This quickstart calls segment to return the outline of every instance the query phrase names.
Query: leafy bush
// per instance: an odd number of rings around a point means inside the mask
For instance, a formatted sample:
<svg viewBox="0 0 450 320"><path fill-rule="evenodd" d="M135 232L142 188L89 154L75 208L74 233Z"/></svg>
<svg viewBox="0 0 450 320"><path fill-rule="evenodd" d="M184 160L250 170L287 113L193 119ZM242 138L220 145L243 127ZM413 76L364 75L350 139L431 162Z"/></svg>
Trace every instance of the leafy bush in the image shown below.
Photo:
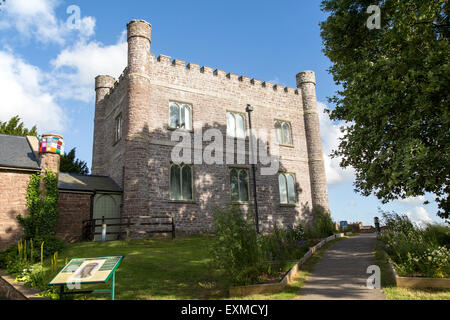
<svg viewBox="0 0 450 320"><path fill-rule="evenodd" d="M231 206L223 210L217 209L214 216L216 235L211 245L211 252L215 266L224 270L225 274L231 283L235 285L244 285L257 282L264 275L277 275L285 270L293 260L301 258L308 249L306 245L304 228L300 225L293 228L279 228L275 226L273 232L263 235L258 235L255 230L253 219L246 219L238 206Z"/></svg>
<svg viewBox="0 0 450 320"><path fill-rule="evenodd" d="M420 276L441 278L450 276L450 251L445 245L441 245L440 241L444 241L445 235L447 231L435 226L429 226L424 230L417 228L406 215L401 216L395 213L383 213L383 217L385 222L385 229L383 230L381 238L386 246L386 250L393 262L400 276Z"/></svg>
<svg viewBox="0 0 450 320"><path fill-rule="evenodd" d="M24 229L25 238L30 239L45 238L56 235L56 227L58 216L58 198L59 194L57 184L58 183L56 175L50 171L47 171L45 176L41 177L39 173L32 175L27 190L27 206L29 213L27 216L19 215L17 219ZM44 180L45 188L45 192L43 195L40 188L41 180Z"/></svg>
<svg viewBox="0 0 450 320"><path fill-rule="evenodd" d="M4 250L5 251L0 251L0 269L6 269L9 261L14 260L17 255L17 245L13 245Z"/></svg>
<svg viewBox="0 0 450 320"><path fill-rule="evenodd" d="M212 248L211 252L214 263L217 267L223 269L228 279L235 284L248 284L256 281L262 264L262 257L260 248L258 244L258 236L255 230L253 220L244 217L238 206L229 206L228 208L222 209L216 209L214 216L216 235L212 243Z"/></svg>
<svg viewBox="0 0 450 320"><path fill-rule="evenodd" d="M447 226L439 225L435 224L433 225L428 225L424 232L425 232L425 237L428 242L433 242L439 245L444 246L446 246L449 250L450 248L450 228Z"/></svg>
<svg viewBox="0 0 450 320"><path fill-rule="evenodd" d="M323 208L318 207L313 209L313 222L312 226L308 228L307 233L307 237L312 239L316 239L325 238L334 234L336 230L335 225L330 216Z"/></svg>
<svg viewBox="0 0 450 320"><path fill-rule="evenodd" d="M40 244L44 243L43 250L43 257L45 258L49 257L53 255L57 252L59 252L63 250L66 244L63 240L60 239L55 236L45 236L47 237L42 237L35 240L35 242Z"/></svg>

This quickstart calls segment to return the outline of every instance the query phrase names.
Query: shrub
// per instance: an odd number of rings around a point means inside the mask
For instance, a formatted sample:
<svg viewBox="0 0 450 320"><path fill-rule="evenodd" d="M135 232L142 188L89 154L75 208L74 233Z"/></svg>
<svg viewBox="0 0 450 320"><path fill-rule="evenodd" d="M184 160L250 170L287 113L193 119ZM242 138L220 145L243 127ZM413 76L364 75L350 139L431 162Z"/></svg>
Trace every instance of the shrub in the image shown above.
<svg viewBox="0 0 450 320"><path fill-rule="evenodd" d="M336 229L335 230L335 225L330 216L323 208L318 207L313 209L313 223L311 227L307 231L307 237L312 239L316 239L325 238L334 234Z"/></svg>
<svg viewBox="0 0 450 320"><path fill-rule="evenodd" d="M33 239L50 237L56 235L56 225L58 217L58 197L57 176L48 170L45 176L41 177L39 173L32 175L27 190L27 206L29 213L27 216L19 215L17 219L24 229L25 239ZM41 194L40 186L42 178L44 181L46 193Z"/></svg>
<svg viewBox="0 0 450 320"><path fill-rule="evenodd" d="M273 230L274 231L268 234L260 236L260 242L259 240L264 261L264 271L269 274L275 274L284 271L292 260L303 257L304 251L302 247L306 244L305 237L304 228L300 225L294 228L290 227L286 228L280 228L275 225Z"/></svg>
<svg viewBox="0 0 450 320"><path fill-rule="evenodd" d="M9 261L14 260L17 255L17 245L13 245L4 250L5 251L0 251L0 269L6 269Z"/></svg>
<svg viewBox="0 0 450 320"><path fill-rule="evenodd" d="M214 222L216 235L212 243L212 248L211 252L214 264L219 268L223 269L228 279L234 284L248 284L256 281L262 264L262 257L260 248L258 244L258 236L254 228L254 224L252 220L244 217L243 214L238 206L229 206L228 208L222 209L216 209L214 215Z"/></svg>
<svg viewBox="0 0 450 320"><path fill-rule="evenodd" d="M436 277L441 278L450 276L450 250L445 246L440 244L438 239L446 239L442 235L446 231L439 228L429 226L424 230L419 229L411 222L407 216L402 216L395 213L383 213L383 217L386 226L382 233L381 239L386 246L386 250L393 262L400 276L415 276Z"/></svg>
<svg viewBox="0 0 450 320"><path fill-rule="evenodd" d="M429 242L433 242L437 244L442 246L446 246L449 250L450 248L450 227L436 224L433 225L429 224L424 231L426 240Z"/></svg>

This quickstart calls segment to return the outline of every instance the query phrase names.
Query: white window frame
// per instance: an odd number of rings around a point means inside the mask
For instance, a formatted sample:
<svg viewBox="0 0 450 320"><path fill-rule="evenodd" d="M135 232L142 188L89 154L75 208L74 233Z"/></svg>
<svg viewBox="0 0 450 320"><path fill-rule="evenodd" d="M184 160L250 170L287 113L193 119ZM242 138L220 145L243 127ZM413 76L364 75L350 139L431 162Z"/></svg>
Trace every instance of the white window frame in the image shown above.
<svg viewBox="0 0 450 320"><path fill-rule="evenodd" d="M230 193L230 201L233 203L246 204L250 202L250 172L248 168L242 167L230 167L229 170ZM242 171L246 171L247 173L247 177L246 181L247 185L247 199L246 201L239 199L237 201L232 199L231 180L231 174L234 169L237 173L238 181L238 194L240 199L240 196L240 172Z"/></svg>
<svg viewBox="0 0 450 320"><path fill-rule="evenodd" d="M296 177L295 173L287 172L279 172L278 177L279 188L280 204L283 205L296 205L297 203L296 181ZM282 202L282 198L280 180L280 176L284 176L285 182L286 198L287 202ZM288 176L291 176L293 179L293 192L294 200L293 202L290 200L288 184Z"/></svg>
<svg viewBox="0 0 450 320"><path fill-rule="evenodd" d="M245 139L246 137L246 128L247 126L246 121L246 117L244 113L237 112L231 111L227 111L226 114L226 121L227 127L226 131L227 137L229 137L239 139ZM238 137L237 134L237 128L236 123L237 125L236 116L237 114L243 118L243 129L242 127L243 133L244 134L242 137ZM229 134L228 121L228 115L232 115L234 123L234 133L231 135Z"/></svg>
<svg viewBox="0 0 450 320"><path fill-rule="evenodd" d="M169 197L170 201L181 202L194 202L194 193L195 195L194 188L194 169L193 165L181 163L182 164L171 163L169 169ZM191 199L183 199L183 194L182 190L183 186L183 181L182 172L184 167L189 167L191 170L191 182L190 180L191 186ZM173 199L172 196L172 192L171 188L172 184L172 177L171 173L173 167L178 167L180 171L180 186L179 184L180 190L180 199Z"/></svg>
<svg viewBox="0 0 450 320"><path fill-rule="evenodd" d="M180 129L188 131L192 131L193 115L193 109L192 104L174 101L170 101L169 104L169 123L168 125L169 129L174 129L172 130ZM184 127L181 126L182 111L184 107L185 108L189 110L190 117L189 122L189 128L186 128L186 122ZM172 126L171 119L171 106L176 105L178 109L178 122L177 126Z"/></svg>
<svg viewBox="0 0 450 320"><path fill-rule="evenodd" d="M276 131L277 129L276 127L279 123L280 127L279 135L277 130L276 134L277 144L283 146L288 146L292 147L293 146L293 142L292 127L291 123L288 121L278 119L274 119L274 127ZM288 133L289 141L284 141L284 137L286 136L282 133L284 133L285 129L283 128L284 124L287 124L289 128Z"/></svg>
<svg viewBox="0 0 450 320"><path fill-rule="evenodd" d="M119 115L115 117L115 126L114 139L114 143L116 143L121 140L123 132L123 120L122 113L119 114Z"/></svg>

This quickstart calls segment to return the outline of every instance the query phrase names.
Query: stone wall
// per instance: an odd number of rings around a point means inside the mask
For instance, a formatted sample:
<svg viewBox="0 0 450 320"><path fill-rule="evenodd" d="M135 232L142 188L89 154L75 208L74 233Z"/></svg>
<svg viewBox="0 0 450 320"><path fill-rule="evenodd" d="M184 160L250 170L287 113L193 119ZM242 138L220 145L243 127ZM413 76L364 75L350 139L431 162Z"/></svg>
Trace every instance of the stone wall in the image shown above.
<svg viewBox="0 0 450 320"><path fill-rule="evenodd" d="M303 88L303 82L299 81L299 89L290 88L211 68L161 55L156 59L150 52L150 41L151 27L144 21L133 21L128 24L128 66L121 77L96 106L96 125L102 133L93 137L103 148L94 148L93 174L111 175L124 188L123 216L138 216L167 214L174 216L178 231L189 233L211 230L213 207L228 205L230 197L229 165L194 164L194 202L175 202L169 200L169 183L170 153L175 143L171 141L172 130L168 129L169 103L174 101L192 104L194 129L197 123L201 128L218 128L226 136L226 111L245 113L246 104L253 105L252 122L253 128L273 129L275 119L290 121L292 128L293 146L280 146L279 152L281 164L280 170L295 174L297 186L297 204L288 206L280 205L278 175L263 176L257 171L257 195L262 230L271 229L275 223L286 226L311 220L311 209L316 203L328 208L325 173L322 159L315 153L321 146L316 103L311 103L315 98L315 84ZM113 116L122 111L124 122L123 131L125 136L118 147L109 138L114 132ZM242 165L252 171L248 161ZM253 194L252 180L250 176L250 189ZM202 149L209 144L204 143L198 148ZM308 144L308 137L312 137L313 142ZM310 168L312 161L318 164ZM304 102L308 108L305 114ZM242 205L243 209L247 209L248 205ZM311 182L310 176L317 180ZM245 148L248 152L248 140ZM312 188L316 194L312 195Z"/></svg>
<svg viewBox="0 0 450 320"><path fill-rule="evenodd" d="M16 243L23 235L23 230L17 220L19 214L26 215L28 212L26 205L26 192L32 172L8 170L0 170L0 250L6 249L10 245ZM80 240L82 227L82 221L90 219L91 213L91 194L61 193L59 195L58 210L59 208L59 217L57 227L57 235L61 238L67 241L76 241Z"/></svg>
<svg viewBox="0 0 450 320"><path fill-rule="evenodd" d="M83 221L91 219L91 199L92 195L88 193L72 193L60 192L59 195L58 204L59 216L57 224L57 236L60 238L70 242L81 240L82 233Z"/></svg>
<svg viewBox="0 0 450 320"><path fill-rule="evenodd" d="M19 214L26 215L27 213L26 200L26 192L32 172L8 170L0 170L0 251L6 248L11 244L16 242L23 234L22 228L16 219Z"/></svg>

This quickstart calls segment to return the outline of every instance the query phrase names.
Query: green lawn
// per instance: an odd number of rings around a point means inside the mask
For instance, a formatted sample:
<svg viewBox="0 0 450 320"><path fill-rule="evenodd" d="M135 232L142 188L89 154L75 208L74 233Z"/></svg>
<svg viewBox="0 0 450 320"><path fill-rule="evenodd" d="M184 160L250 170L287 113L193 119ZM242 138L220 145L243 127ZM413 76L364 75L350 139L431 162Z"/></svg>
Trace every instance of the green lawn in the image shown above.
<svg viewBox="0 0 450 320"><path fill-rule="evenodd" d="M211 267L208 251L208 242L212 239L207 236L192 236L190 237L181 237L174 240L164 239L154 239L108 242L104 243L98 242L89 242L70 244L59 255L59 270L65 263L66 259L81 257L93 257L113 255L124 255L125 257L116 273L116 299L134 300L149 299L155 300L162 299L166 300L175 299L210 299L221 298L226 295L226 285L221 274ZM108 299L109 295L97 295L77 296L77 299ZM100 288L100 285L84 285L81 289Z"/></svg>
<svg viewBox="0 0 450 320"><path fill-rule="evenodd" d="M381 273L381 286L388 300L450 300L450 290L442 289L435 289L431 288L427 289L417 289L396 287L394 276L388 263L388 257L385 251L381 247L380 243L377 243L375 251L375 256L376 264L380 267Z"/></svg>
<svg viewBox="0 0 450 320"><path fill-rule="evenodd" d="M180 237L174 240L166 239L153 239L107 242L87 242L70 244L59 254L57 271L61 269L67 261L73 258L94 257L113 255L124 255L125 257L116 273L116 300L150 300L217 299L279 300L290 300L297 297L303 284L315 264L329 246L340 239L335 240L325 245L302 266L294 282L282 292L274 294L265 294L241 297L228 297L227 284L223 274L212 267L209 251L210 236L192 236L188 237ZM93 295L81 295L73 296L77 299L109 299L109 294L97 294ZM85 285L80 289L84 290L108 288L104 285ZM48 276L46 281L50 281L53 276ZM44 264L49 265L48 261Z"/></svg>

